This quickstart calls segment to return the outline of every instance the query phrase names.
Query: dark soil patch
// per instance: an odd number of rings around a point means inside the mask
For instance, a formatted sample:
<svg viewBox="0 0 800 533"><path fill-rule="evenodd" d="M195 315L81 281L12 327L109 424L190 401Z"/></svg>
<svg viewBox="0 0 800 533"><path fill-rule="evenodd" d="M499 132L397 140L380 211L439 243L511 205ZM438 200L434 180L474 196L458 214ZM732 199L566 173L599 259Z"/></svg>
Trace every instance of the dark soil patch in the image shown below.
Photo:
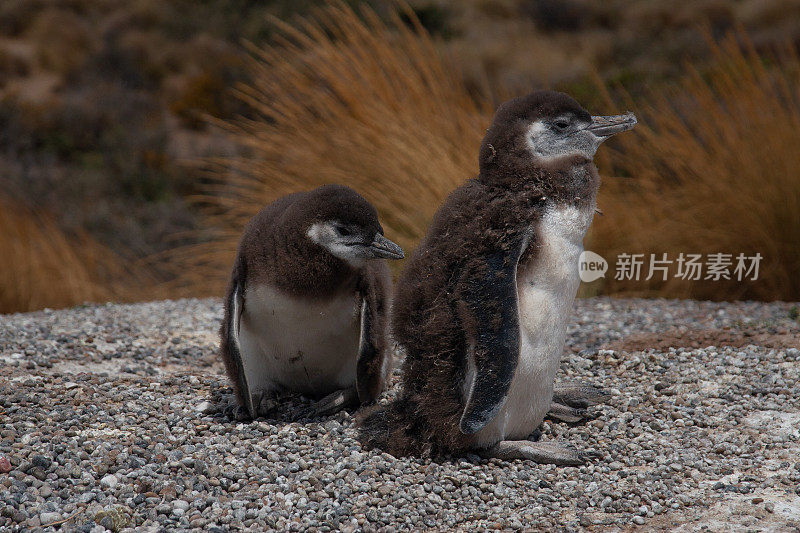
<svg viewBox="0 0 800 533"><path fill-rule="evenodd" d="M672 329L657 333L645 333L632 335L625 339L608 344L604 348L613 350L630 352L651 349L662 351L672 348L704 348L709 346L738 348L751 345L777 349L796 348L800 347L800 332L783 329L775 329L764 326L758 327L715 329Z"/></svg>

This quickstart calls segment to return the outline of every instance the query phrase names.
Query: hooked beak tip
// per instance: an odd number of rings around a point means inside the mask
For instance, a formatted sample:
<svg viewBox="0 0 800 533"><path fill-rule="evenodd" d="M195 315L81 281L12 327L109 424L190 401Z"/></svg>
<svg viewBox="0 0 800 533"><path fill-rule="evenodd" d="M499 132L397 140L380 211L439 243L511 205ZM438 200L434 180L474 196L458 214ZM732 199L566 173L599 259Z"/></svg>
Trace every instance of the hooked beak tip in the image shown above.
<svg viewBox="0 0 800 533"><path fill-rule="evenodd" d="M599 137L608 137L632 129L638 122L635 116L631 111L624 114L608 116L592 116L592 122L587 128L590 132Z"/></svg>
<svg viewBox="0 0 800 533"><path fill-rule="evenodd" d="M400 246L378 233L373 241L370 245L370 248L376 258L397 259L404 259L404 252Z"/></svg>

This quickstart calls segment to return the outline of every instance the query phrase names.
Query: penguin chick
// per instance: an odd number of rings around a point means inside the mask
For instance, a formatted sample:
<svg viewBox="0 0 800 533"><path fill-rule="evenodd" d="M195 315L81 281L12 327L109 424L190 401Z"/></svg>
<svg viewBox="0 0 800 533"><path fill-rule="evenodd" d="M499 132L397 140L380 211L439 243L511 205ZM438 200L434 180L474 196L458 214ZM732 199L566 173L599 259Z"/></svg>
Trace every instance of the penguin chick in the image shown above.
<svg viewBox="0 0 800 533"><path fill-rule="evenodd" d="M632 114L594 118L573 99L562 93L542 91L508 101L498 109L479 152L479 175L451 193L434 217L429 230L403 270L396 289L392 315L392 336L406 354L400 397L385 408L373 408L360 417L361 437L366 447L379 447L394 455L456 453L477 450L488 457L523 458L555 464L578 464L584 455L554 444L527 440L552 408L551 416L573 419L587 406L604 398L603 393L594 387L562 385L554 402L554 380L565 340L566 328L579 283L578 261L583 238L593 218L600 177L592 161L598 146L612 135L632 128L637 122Z"/></svg>
<svg viewBox="0 0 800 533"><path fill-rule="evenodd" d="M311 191L291 194L277 200L260 211L247 225L240 242L225 300L219 352L235 390L237 399L252 418L266 414L277 405L277 394L288 391L324 398L315 405L315 414L330 414L350 404L373 402L382 391L390 366L387 326L391 278L386 259L403 259L401 247L384 237L375 207L352 189L339 185L326 185Z"/></svg>

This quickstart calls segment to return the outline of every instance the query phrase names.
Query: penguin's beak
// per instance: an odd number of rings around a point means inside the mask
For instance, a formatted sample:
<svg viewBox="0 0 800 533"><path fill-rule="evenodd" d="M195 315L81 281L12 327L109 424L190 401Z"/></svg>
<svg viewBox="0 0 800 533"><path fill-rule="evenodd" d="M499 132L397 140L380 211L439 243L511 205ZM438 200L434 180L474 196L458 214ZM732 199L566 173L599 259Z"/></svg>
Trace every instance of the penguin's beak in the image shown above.
<svg viewBox="0 0 800 533"><path fill-rule="evenodd" d="M618 133L632 129L638 123L634 113L628 112L624 114L609 116L593 116L591 124L586 129L598 137L607 138Z"/></svg>
<svg viewBox="0 0 800 533"><path fill-rule="evenodd" d="M374 240L368 247L375 258L400 259L404 259L404 253L400 246L385 237L381 233L376 233Z"/></svg>

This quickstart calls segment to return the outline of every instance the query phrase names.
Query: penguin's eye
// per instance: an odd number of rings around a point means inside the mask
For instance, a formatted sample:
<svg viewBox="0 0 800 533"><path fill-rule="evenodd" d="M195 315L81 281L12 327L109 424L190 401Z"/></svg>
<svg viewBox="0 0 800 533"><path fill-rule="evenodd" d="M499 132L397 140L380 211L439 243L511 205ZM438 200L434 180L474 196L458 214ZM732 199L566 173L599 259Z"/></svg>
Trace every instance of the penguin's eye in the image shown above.
<svg viewBox="0 0 800 533"><path fill-rule="evenodd" d="M338 235L345 237L351 236L352 234L351 230L345 226L337 224L335 227L336 231L337 231Z"/></svg>
<svg viewBox="0 0 800 533"><path fill-rule="evenodd" d="M559 131L565 131L569 126L569 122L565 119L559 119L554 122L554 124L555 128Z"/></svg>

